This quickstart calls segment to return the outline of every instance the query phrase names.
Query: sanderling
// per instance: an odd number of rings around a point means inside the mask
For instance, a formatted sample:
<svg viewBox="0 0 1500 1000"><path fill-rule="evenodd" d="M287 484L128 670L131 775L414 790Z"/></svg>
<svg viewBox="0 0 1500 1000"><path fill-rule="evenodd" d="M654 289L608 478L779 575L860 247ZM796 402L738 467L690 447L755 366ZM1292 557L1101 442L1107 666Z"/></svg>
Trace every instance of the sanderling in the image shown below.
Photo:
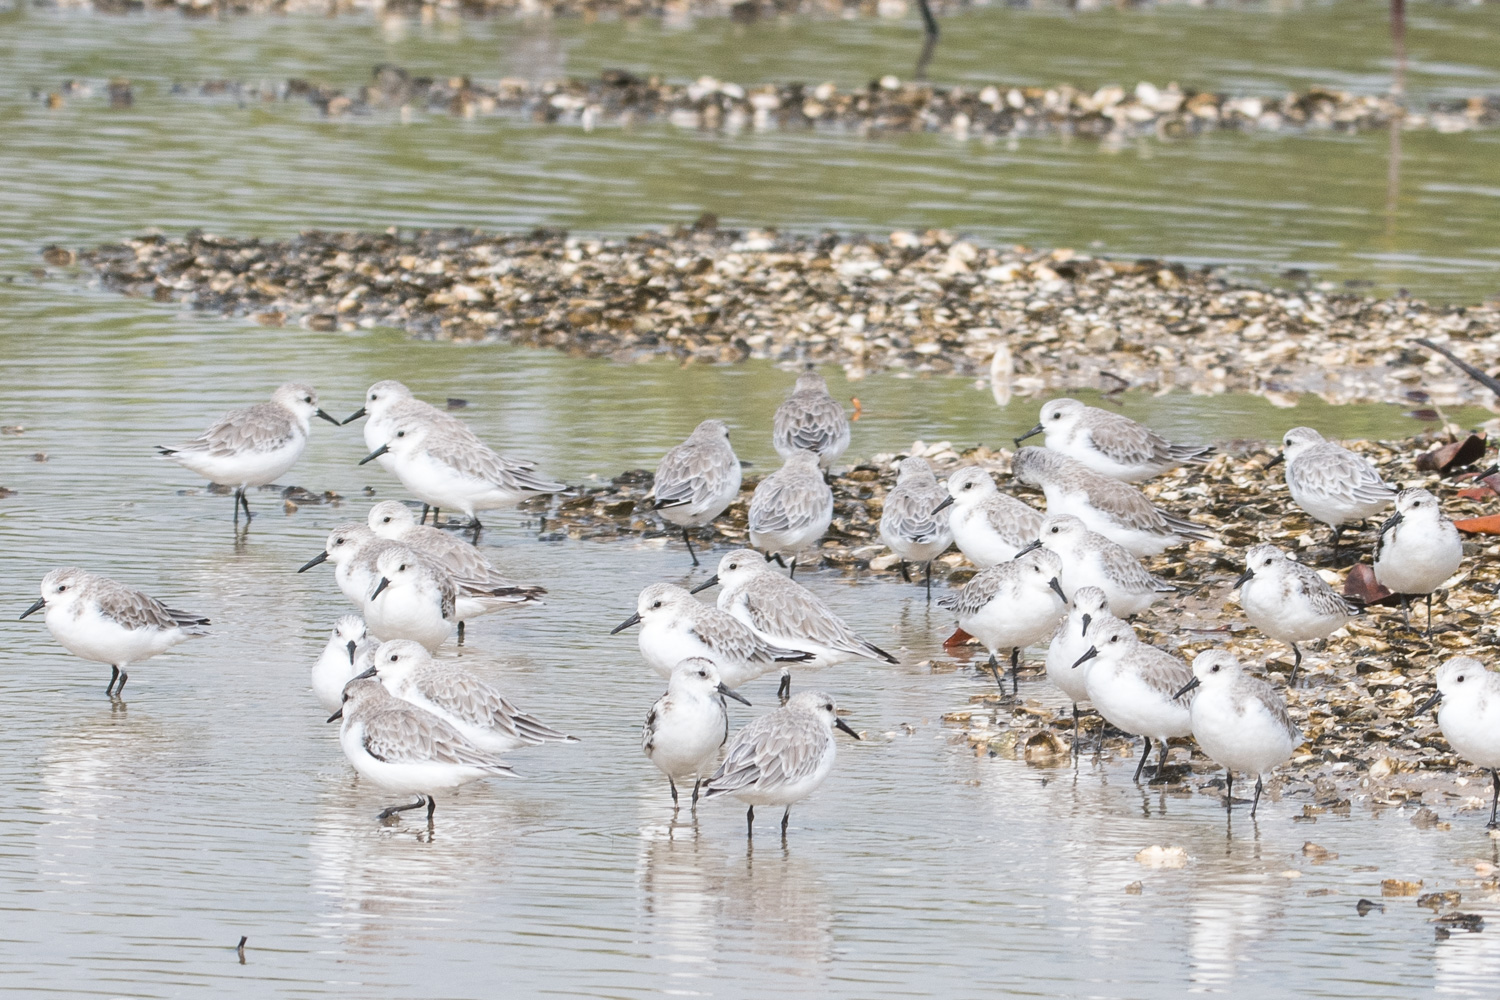
<svg viewBox="0 0 1500 1000"><path fill-rule="evenodd" d="M722 583L717 606L737 618L772 646L808 652L813 656L801 665L820 668L858 657L896 664L898 659L861 637L812 592L770 569L763 556L753 550L740 548L722 557L716 574L690 592L694 593ZM784 700L790 688L790 667L783 664L779 693Z"/></svg>
<svg viewBox="0 0 1500 1000"><path fill-rule="evenodd" d="M657 674L671 679L678 664L690 658L705 658L714 663L725 685L733 689L777 667L779 663L802 662L813 658L810 652L779 647L769 643L739 619L715 606L698 601L683 587L659 582L644 588L638 596L637 612L610 631L615 634L637 624L642 626L638 639L642 657Z"/></svg>
<svg viewBox="0 0 1500 1000"><path fill-rule="evenodd" d="M1126 548L1103 535L1089 530L1082 520L1071 515L1049 515L1043 520L1036 546L1046 548L1058 554L1063 566L1060 581L1069 600L1082 587L1096 587L1106 594L1111 613L1122 618L1146 611L1163 593L1176 593L1177 587L1154 576Z"/></svg>
<svg viewBox="0 0 1500 1000"><path fill-rule="evenodd" d="M379 537L398 542L416 550L453 577L457 586L456 616L459 624L459 642L464 639L464 623L467 619L498 610L506 605L538 603L546 591L543 587L516 583L501 573L478 548L441 529L421 524L412 510L398 501L383 501L373 506L367 517L368 527Z"/></svg>
<svg viewBox="0 0 1500 1000"><path fill-rule="evenodd" d="M344 690L342 707L329 718L329 722L341 719L340 746L358 774L387 790L419 796L415 803L385 808L377 816L382 821L400 812L426 806L429 824L435 809L434 792L449 790L485 777L514 774L509 764L474 745L442 718L391 695L377 678L361 676L350 681Z"/></svg>
<svg viewBox="0 0 1500 1000"><path fill-rule="evenodd" d="M321 706L328 712L336 711L342 703L343 687L355 676L367 668L369 664L361 662L368 659L376 644L368 638L365 621L359 615L346 615L339 618L324 649L312 668L311 679L312 689Z"/></svg>
<svg viewBox="0 0 1500 1000"><path fill-rule="evenodd" d="M1293 682L1303 657L1297 643L1326 638L1354 617L1364 613L1362 608L1335 592L1315 570L1294 560L1273 545L1261 543L1246 552L1246 569L1233 586L1240 590L1240 603L1252 625L1268 637L1290 644L1294 654L1294 665L1288 683Z"/></svg>
<svg viewBox="0 0 1500 1000"><path fill-rule="evenodd" d="M1373 568L1376 580L1401 598L1404 616L1409 620L1408 606L1410 597L1425 595L1427 603L1427 636L1432 635L1432 593L1459 570L1463 557L1462 538L1453 523L1443 512L1437 499L1425 489L1413 488L1400 491L1395 500L1396 511L1382 526L1374 555Z"/></svg>
<svg viewBox="0 0 1500 1000"><path fill-rule="evenodd" d="M439 509L446 508L461 510L473 523L475 541L482 527L475 511L509 507L536 495L560 492L566 484L548 479L535 471L534 463L502 457L468 431L426 420L408 418L400 420L392 430L390 439L360 461L361 465L388 453L393 459L393 471L408 491L424 503Z"/></svg>
<svg viewBox="0 0 1500 1000"><path fill-rule="evenodd" d="M448 427L460 435L472 433L466 424L444 411L415 397L407 386L396 380L383 380L372 385L366 393L364 405L341 423L347 424L362 417L368 417L362 431L367 448L372 451L377 450L392 438L398 424L403 420L424 421ZM386 453L378 457L379 464L394 475L394 459Z"/></svg>
<svg viewBox="0 0 1500 1000"><path fill-rule="evenodd" d="M1080 667L1092 659L1086 680L1089 699L1107 722L1126 733L1140 735L1146 743L1133 779L1138 782L1150 756L1152 737L1160 741L1160 757L1154 780L1164 779L1170 738L1192 735L1191 710L1193 692L1184 690L1194 677L1191 668L1180 659L1140 640L1129 624L1115 619L1092 627L1093 643L1076 664Z"/></svg>
<svg viewBox="0 0 1500 1000"><path fill-rule="evenodd" d="M379 579L376 564L380 555L389 549L401 547L399 542L380 538L365 524L350 522L335 527L328 535L324 549L301 566L296 572L305 572L325 562L331 562L335 570L335 579L341 591L353 605L363 611Z"/></svg>
<svg viewBox="0 0 1500 1000"><path fill-rule="evenodd" d="M1078 751L1078 702L1088 701L1087 688L1088 660L1082 666L1074 667L1093 644L1091 629L1096 622L1101 624L1115 617L1110 613L1105 593L1097 587L1085 586L1074 591L1067 616L1053 636L1048 648L1045 664L1047 678L1068 696L1071 702L1074 727L1073 750Z"/></svg>
<svg viewBox="0 0 1500 1000"><path fill-rule="evenodd" d="M457 590L452 578L413 549L398 544L383 551L376 563L376 572L379 578L365 605L364 613L370 632L382 640L412 639L431 649L436 649L451 635L456 621Z"/></svg>
<svg viewBox="0 0 1500 1000"><path fill-rule="evenodd" d="M824 692L806 691L793 696L784 706L752 721L737 732L730 743L722 764L704 786L705 799L728 793L747 803L747 836L752 836L755 805L786 806L781 825L782 837L786 837L791 805L808 797L821 785L832 769L837 753L832 731L835 727L860 740L858 733L837 717L834 699Z"/></svg>
<svg viewBox="0 0 1500 1000"><path fill-rule="evenodd" d="M1014 693L1018 688L1018 668L1022 649L1051 635L1066 613L1067 603L1058 577L1062 569L1061 559L1050 550L1036 549L1013 560L983 569L973 577L957 592L940 599L939 606L955 611L961 629L980 641L989 653L988 665L1002 691L1003 686L996 657L998 650L1009 649Z"/></svg>
<svg viewBox="0 0 1500 1000"><path fill-rule="evenodd" d="M1081 519L1088 527L1120 544L1138 557L1153 556L1174 545L1194 539L1207 540L1214 536L1203 526L1158 509L1136 487L1096 472L1079 462L1050 449L1027 446L1018 450L1013 460L1013 473L1018 480L1041 488L1045 494L1048 514L1071 514Z"/></svg>
<svg viewBox="0 0 1500 1000"><path fill-rule="evenodd" d="M1333 548L1337 551L1341 535L1346 524L1372 517L1384 510L1395 497L1396 489L1383 481L1370 463L1355 453L1325 440L1319 432L1309 427L1295 427L1284 434L1283 450L1270 464L1285 462L1285 479L1293 501L1314 519L1329 525L1333 531Z"/></svg>
<svg viewBox="0 0 1500 1000"><path fill-rule="evenodd" d="M1190 708L1191 731L1202 752L1226 769L1226 809L1233 805L1232 781L1235 769L1257 775L1251 817L1255 816L1263 786L1263 774L1286 761L1303 741L1303 735L1290 718L1285 701L1268 682L1248 674L1235 656L1228 651L1212 649L1200 652L1192 662L1192 679L1177 694L1197 691Z"/></svg>
<svg viewBox="0 0 1500 1000"><path fill-rule="evenodd" d="M748 511L748 527L751 546L780 561L789 560L790 573L794 577L798 553L816 544L826 532L831 522L834 506L833 494L818 467L818 456L809 450L788 455L782 468L763 479L753 492Z"/></svg>
<svg viewBox="0 0 1500 1000"><path fill-rule="evenodd" d="M501 752L551 742L578 742L574 739L514 707L499 691L457 663L449 660L437 660L419 643L409 640L394 640L381 643L372 656L373 673L393 695L443 719L476 747L489 752Z"/></svg>
<svg viewBox="0 0 1500 1000"><path fill-rule="evenodd" d="M1447 661L1436 670L1437 692L1417 709L1418 716L1424 714L1441 701L1437 720L1444 736L1457 753L1477 766L1490 770L1494 795L1488 828L1498 829L1497 810L1500 806L1500 677L1488 670L1482 662L1472 657L1460 656Z"/></svg>
<svg viewBox="0 0 1500 1000"><path fill-rule="evenodd" d="M1127 482L1146 480L1188 462L1202 462L1213 448L1173 444L1145 425L1115 412L1087 406L1074 398L1053 399L1041 407L1038 425L1014 441L1017 445L1036 434L1044 434L1046 447L1076 460L1098 473Z"/></svg>
<svg viewBox="0 0 1500 1000"><path fill-rule="evenodd" d="M850 442L849 422L842 406L832 398L823 377L813 372L806 372L798 377L793 393L775 412L773 422L773 445L785 460L801 449L817 453L822 468L827 469L844 453Z"/></svg>
<svg viewBox="0 0 1500 1000"><path fill-rule="evenodd" d="M693 780L691 803L696 808L702 779L713 772L719 748L727 741L728 717L724 698L729 697L748 705L748 701L722 682L715 664L706 658L693 657L682 660L671 672L668 690L654 703L645 720L642 735L642 752L668 777L674 809L678 806L677 781Z"/></svg>
<svg viewBox="0 0 1500 1000"><path fill-rule="evenodd" d="M234 520L237 525L241 506L248 520L252 517L244 491L249 487L270 484L291 469L302 456L310 432L310 417L317 416L337 425L338 421L318 407L317 396L312 386L290 382L276 389L269 402L231 411L197 437L175 448L158 446L159 456L174 462L216 484L235 488Z"/></svg>
<svg viewBox="0 0 1500 1000"><path fill-rule="evenodd" d="M146 594L115 581L74 567L51 570L41 581L39 599L20 615L21 620L45 607L44 621L54 638L67 650L83 659L110 664L113 672L105 694L118 699L128 679L127 667L157 655L187 639L208 634L200 627L210 624L209 619L173 609Z"/></svg>
<svg viewBox="0 0 1500 1000"><path fill-rule="evenodd" d="M946 488L949 495L939 502L934 513L952 505L949 521L954 540L967 559L982 568L1010 560L1037 538L1043 515L1027 504L999 490L990 474L977 466L956 470L947 481Z"/></svg>
<svg viewBox="0 0 1500 1000"><path fill-rule="evenodd" d="M657 466L653 485L654 507L665 520L680 527L694 567L700 563L691 545L690 528L700 528L716 519L738 496L742 480L742 468L729 440L729 429L723 420L711 419L700 423L686 441L670 449Z"/></svg>
<svg viewBox="0 0 1500 1000"><path fill-rule="evenodd" d="M938 483L927 460L919 457L909 457L900 461L896 486L886 495L879 527L881 539L901 560L901 574L909 581L907 562L924 564L927 599L931 600L931 562L953 543L949 517L938 512L949 495L945 487Z"/></svg>

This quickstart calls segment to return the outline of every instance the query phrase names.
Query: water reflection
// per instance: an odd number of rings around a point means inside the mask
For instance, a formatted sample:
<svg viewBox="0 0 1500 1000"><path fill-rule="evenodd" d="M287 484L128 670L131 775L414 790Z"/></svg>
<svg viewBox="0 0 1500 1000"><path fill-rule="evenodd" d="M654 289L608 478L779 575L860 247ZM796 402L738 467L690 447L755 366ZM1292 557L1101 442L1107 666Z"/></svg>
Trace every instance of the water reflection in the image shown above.
<svg viewBox="0 0 1500 1000"><path fill-rule="evenodd" d="M1249 960L1274 923L1280 919L1279 895L1284 889L1274 883L1270 873L1236 875L1217 883L1197 886L1191 901L1188 948L1191 966L1190 981L1198 991L1224 992L1236 982L1242 964Z"/></svg>

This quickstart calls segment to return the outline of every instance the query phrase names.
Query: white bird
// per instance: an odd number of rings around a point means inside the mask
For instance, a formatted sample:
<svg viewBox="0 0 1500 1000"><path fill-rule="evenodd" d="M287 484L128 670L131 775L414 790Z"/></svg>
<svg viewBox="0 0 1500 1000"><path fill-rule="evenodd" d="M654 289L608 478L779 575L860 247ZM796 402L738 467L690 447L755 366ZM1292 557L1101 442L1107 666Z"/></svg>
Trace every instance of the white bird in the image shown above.
<svg viewBox="0 0 1500 1000"><path fill-rule="evenodd" d="M1067 602L1058 577L1063 566L1056 553L1043 549L1036 549L1013 560L983 569L966 583L960 591L940 599L939 606L955 611L961 629L980 641L989 654L988 665L1003 693L1003 686L996 657L998 650L1009 649L1014 693L1018 690L1018 673L1021 650L1050 636L1066 613Z"/></svg>
<svg viewBox="0 0 1500 1000"><path fill-rule="evenodd" d="M502 752L552 742L577 742L576 738L566 735L518 709L491 685L453 661L436 659L419 643L409 640L394 640L382 643L373 653L370 674L378 678L390 694L444 720L473 745L487 752Z"/></svg>
<svg viewBox="0 0 1500 1000"><path fill-rule="evenodd" d="M458 591L456 606L460 644L464 637L464 623L468 619L520 604L540 604L546 589L539 586L518 584L502 574L478 548L442 529L420 524L413 511L398 501L384 501L373 506L367 517L368 525L375 535L413 548L453 577Z"/></svg>
<svg viewBox="0 0 1500 1000"><path fill-rule="evenodd" d="M780 469L763 479L755 488L748 508L748 528L751 545L781 563L789 559L790 574L794 577L798 554L816 544L829 529L834 511L834 497L819 468L817 455L809 450L790 454Z"/></svg>
<svg viewBox="0 0 1500 1000"><path fill-rule="evenodd" d="M1058 554L1063 565L1060 581L1069 601L1081 587L1095 587L1105 592L1112 614L1124 618L1146 611L1164 593L1176 593L1177 587L1151 574L1127 549L1103 535L1089 530L1082 520L1070 515L1050 515L1043 520L1036 546L1046 548Z"/></svg>
<svg viewBox="0 0 1500 1000"><path fill-rule="evenodd" d="M670 449L657 466L653 484L654 507L665 520L680 527L694 566L700 565L692 546L689 529L703 527L723 513L738 496L742 481L742 467L730 443L728 427L723 420L709 419L700 423L686 441Z"/></svg>
<svg viewBox="0 0 1500 1000"><path fill-rule="evenodd" d="M362 417L368 417L362 431L368 451L376 451L392 438L398 425L404 420L429 423L448 428L453 434L473 436L466 424L441 409L415 397L407 386L397 380L383 380L372 385L367 391L364 405L341 423L347 424ZM382 454L377 459L380 465L395 475L394 460L389 454ZM427 509L424 508L422 520L426 518Z"/></svg>
<svg viewBox="0 0 1500 1000"><path fill-rule="evenodd" d="M45 607L44 621L54 638L67 650L83 659L110 664L113 672L105 694L118 699L128 679L127 668L159 654L185 640L208 634L200 627L210 625L209 619L171 608L140 591L74 566L50 571L41 579L40 598L18 617L23 619Z"/></svg>
<svg viewBox="0 0 1500 1000"><path fill-rule="evenodd" d="M773 420L773 445L785 460L800 449L818 453L822 468L829 469L845 451L850 443L850 426L842 406L832 397L822 376L810 371L799 376L792 394L775 412Z"/></svg>
<svg viewBox="0 0 1500 1000"><path fill-rule="evenodd" d="M1096 587L1085 586L1077 589L1072 596L1067 616L1051 639L1045 661L1046 677L1071 700L1074 726L1073 746L1076 753L1078 742L1078 704L1088 700L1087 687L1088 660L1081 666L1075 666L1092 645L1091 627L1113 620L1104 592Z"/></svg>
<svg viewBox="0 0 1500 1000"><path fill-rule="evenodd" d="M359 775L390 791L418 796L416 803L389 807L377 814L380 820L410 809L426 806L429 825L435 809L435 792L451 790L481 778L514 774L510 766L492 753L476 747L443 719L389 694L379 680L372 676L352 679L345 688L342 707L330 717L329 722L341 719L340 746Z"/></svg>
<svg viewBox="0 0 1500 1000"><path fill-rule="evenodd" d="M344 596L357 608L363 611L379 579L375 564L385 551L402 547L401 543L379 538L364 524L349 522L336 527L328 534L323 550L300 567L297 572L305 572L326 561L334 564L335 580Z"/></svg>
<svg viewBox="0 0 1500 1000"><path fill-rule="evenodd" d="M1396 511L1382 526L1375 550L1373 569L1376 581L1401 598L1404 615L1409 623L1408 603L1411 596L1425 595L1427 603L1427 636L1432 635L1432 593L1459 570L1463 557L1462 539L1454 524L1443 512L1437 499L1425 489L1414 488L1401 491L1395 501Z"/></svg>
<svg viewBox="0 0 1500 1000"><path fill-rule="evenodd" d="M268 402L230 411L196 438L176 447L158 446L158 457L170 460L216 484L235 488L234 520L237 525L241 506L248 521L252 515L244 492L248 487L271 484L291 469L303 454L309 435L311 417L317 416L337 426L339 421L320 409L313 387L299 383L280 385Z"/></svg>
<svg viewBox="0 0 1500 1000"><path fill-rule="evenodd" d="M343 689L350 680L367 668L369 658L376 644L368 638L365 622L359 615L344 615L336 622L328 642L312 668L311 685L315 696L325 711L335 712L342 703Z"/></svg>
<svg viewBox="0 0 1500 1000"><path fill-rule="evenodd" d="M1395 497L1396 489L1383 481L1370 463L1359 455L1325 440L1320 433L1309 427L1291 428L1284 436L1282 452L1269 465L1285 462L1285 480L1293 501L1314 519L1329 525L1333 530L1333 548L1337 552L1341 535L1346 524L1372 517L1384 510Z"/></svg>
<svg viewBox="0 0 1500 1000"><path fill-rule="evenodd" d="M1123 732L1142 736L1146 744L1133 779L1138 782L1150 756L1152 737L1160 741L1160 758L1154 780L1164 780L1170 738L1192 735L1191 707L1194 693L1185 689L1194 676L1186 663L1162 650L1141 641L1128 623L1117 620L1095 625L1093 644L1075 665L1080 666L1093 659L1087 675L1087 690L1090 701L1107 722Z"/></svg>
<svg viewBox="0 0 1500 1000"><path fill-rule="evenodd" d="M728 739L728 717L724 698L729 697L748 705L748 701L723 683L713 662L700 656L682 660L672 671L667 691L653 705L646 717L642 734L642 752L668 777L674 809L678 806L677 781L693 780L691 806L696 808L702 780L713 772L719 749Z"/></svg>
<svg viewBox="0 0 1500 1000"><path fill-rule="evenodd" d="M1263 786L1263 775L1288 760L1304 738L1290 718L1285 701L1268 682L1247 674L1238 659L1226 650L1211 649L1199 653L1192 662L1192 679L1177 694L1197 691L1190 708L1191 730L1202 751L1226 770L1226 809L1233 807L1232 785L1234 770L1256 774L1255 793L1250 816L1255 816Z"/></svg>
<svg viewBox="0 0 1500 1000"><path fill-rule="evenodd" d="M838 717L833 697L823 692L809 691L794 695L784 706L750 722L736 733L720 766L703 788L705 799L729 793L747 804L747 836L752 837L755 805L786 806L781 825L783 841L786 837L791 805L810 796L830 774L837 754L832 730L837 727L858 740L862 737Z"/></svg>
<svg viewBox="0 0 1500 1000"><path fill-rule="evenodd" d="M771 570L763 557L752 549L739 549L722 556L716 574L690 592L695 593L722 583L718 607L741 621L771 646L812 654L801 666L809 668L826 666L858 658L898 663L895 657L861 637L812 592ZM790 668L784 664L779 693L784 700L790 688Z"/></svg>
<svg viewBox="0 0 1500 1000"><path fill-rule="evenodd" d="M1027 504L999 490L990 474L979 467L967 467L955 471L946 482L948 497L940 501L934 512L952 506L949 521L954 540L967 559L982 568L1013 559L1021 550L1037 539L1043 515Z"/></svg>
<svg viewBox="0 0 1500 1000"><path fill-rule="evenodd" d="M1438 718L1439 727L1454 751L1475 765L1490 771L1494 793L1488 829L1500 829L1496 811L1500 804L1500 678L1474 657L1460 656L1446 661L1436 672L1436 693L1418 708L1417 714L1422 715L1441 702Z"/></svg>
<svg viewBox="0 0 1500 1000"><path fill-rule="evenodd" d="M1045 434L1045 447L1078 461L1100 474L1128 482L1146 480L1188 462L1203 462L1213 448L1173 444L1145 425L1115 412L1087 406L1074 398L1053 399L1041 407L1038 425L1014 441L1017 445L1036 434Z"/></svg>
<svg viewBox="0 0 1500 1000"><path fill-rule="evenodd" d="M370 632L383 641L398 639L415 640L430 650L438 647L451 635L456 622L456 587L452 578L414 550L399 544L382 552L376 564L378 580L365 605L364 614Z"/></svg>
<svg viewBox="0 0 1500 1000"><path fill-rule="evenodd" d="M927 599L931 600L931 562L954 542L949 517L939 512L949 495L945 487L938 482L927 460L919 457L909 457L900 461L896 485L885 497L879 529L882 540L899 557L902 576L909 581L907 562L924 564Z"/></svg>
<svg viewBox="0 0 1500 1000"><path fill-rule="evenodd" d="M1293 683L1302 658L1298 643L1326 638L1365 610L1334 591L1315 570L1294 560L1275 546L1263 543L1253 547L1246 552L1246 569L1233 586L1240 591L1240 603L1250 623L1267 636L1290 645L1294 654L1294 665L1288 683Z"/></svg>
<svg viewBox="0 0 1500 1000"><path fill-rule="evenodd" d="M811 660L813 653L770 644L743 622L718 607L701 602L680 586L659 582L643 589L638 595L637 611L610 631L614 635L639 623L642 627L638 637L640 651L649 666L659 675L670 679L683 660L703 658L713 663L726 687L733 689L783 664Z"/></svg>
<svg viewBox="0 0 1500 1000"><path fill-rule="evenodd" d="M1079 462L1050 449L1027 446L1017 450L1013 460L1013 474L1018 481L1042 488L1046 496L1048 514L1070 514L1079 518L1092 530L1112 539L1138 557L1155 556L1169 547L1192 540L1209 540L1213 535L1202 526L1157 508L1136 487L1096 472Z"/></svg>
<svg viewBox="0 0 1500 1000"><path fill-rule="evenodd" d="M359 461L361 465L387 454L393 458L393 470L406 489L426 505L461 510L473 523L475 541L482 527L475 512L513 506L531 497L563 490L566 485L546 478L535 471L534 462L509 459L493 451L462 425L456 427L420 419L404 418L396 424L389 440Z"/></svg>

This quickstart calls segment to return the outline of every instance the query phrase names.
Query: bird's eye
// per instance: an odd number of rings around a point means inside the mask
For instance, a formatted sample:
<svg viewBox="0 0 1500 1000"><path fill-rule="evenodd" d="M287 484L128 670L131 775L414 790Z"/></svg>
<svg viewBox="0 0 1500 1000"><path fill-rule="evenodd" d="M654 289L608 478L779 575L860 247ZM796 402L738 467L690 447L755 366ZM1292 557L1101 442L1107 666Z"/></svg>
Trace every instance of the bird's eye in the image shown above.
<svg viewBox="0 0 1500 1000"><path fill-rule="evenodd" d="M963 487L964 490L968 490L971 489L973 484L965 484Z"/></svg>
<svg viewBox="0 0 1500 1000"><path fill-rule="evenodd" d="M1215 665L1211 667L1211 672L1217 672L1221 669L1219 665Z"/></svg>
<svg viewBox="0 0 1500 1000"><path fill-rule="evenodd" d="M1110 642L1114 643L1119 641L1119 637L1117 636L1113 636L1110 638Z"/></svg>
<svg viewBox="0 0 1500 1000"><path fill-rule="evenodd" d="M827 710L831 712L834 711L834 705L831 703L826 703L824 707L826 711Z"/></svg>
<svg viewBox="0 0 1500 1000"><path fill-rule="evenodd" d="M1059 532L1060 529L1056 526L1051 527L1051 533L1055 534Z"/></svg>
<svg viewBox="0 0 1500 1000"><path fill-rule="evenodd" d="M1455 678L1455 683L1462 683L1465 679L1463 675L1460 675Z"/></svg>
<svg viewBox="0 0 1500 1000"><path fill-rule="evenodd" d="M1061 418L1061 413L1055 413L1052 418L1052 419L1056 420Z"/></svg>
<svg viewBox="0 0 1500 1000"><path fill-rule="evenodd" d="M382 523L390 523L391 519L392 518L388 516L382 519Z"/></svg>
<svg viewBox="0 0 1500 1000"><path fill-rule="evenodd" d="M313 401L311 396L307 396L303 398L305 402L310 403Z"/></svg>
<svg viewBox="0 0 1500 1000"><path fill-rule="evenodd" d="M1271 565L1273 560L1271 558L1267 558L1262 564L1267 567Z"/></svg>
<svg viewBox="0 0 1500 1000"><path fill-rule="evenodd" d="M390 662L397 662L399 659L399 654L393 654L390 658Z"/></svg>
<svg viewBox="0 0 1500 1000"><path fill-rule="evenodd" d="M66 585L59 585L57 589L59 593L66 591L67 587Z"/></svg>
<svg viewBox="0 0 1500 1000"><path fill-rule="evenodd" d="M658 601L654 602L651 607L654 609L662 607L662 602L658 600Z"/></svg>
<svg viewBox="0 0 1500 1000"><path fill-rule="evenodd" d="M705 670L698 671L698 676L706 679L707 675Z"/></svg>
<svg viewBox="0 0 1500 1000"><path fill-rule="evenodd" d="M399 438L404 438L405 434L404 430L397 432L396 437Z"/></svg>

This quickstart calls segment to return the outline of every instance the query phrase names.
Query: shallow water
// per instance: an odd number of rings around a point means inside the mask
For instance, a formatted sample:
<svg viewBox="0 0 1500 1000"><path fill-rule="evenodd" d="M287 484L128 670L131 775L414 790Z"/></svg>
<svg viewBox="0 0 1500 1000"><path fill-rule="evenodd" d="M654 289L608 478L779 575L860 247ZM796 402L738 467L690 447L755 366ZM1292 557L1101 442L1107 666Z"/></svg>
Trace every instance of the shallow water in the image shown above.
<svg viewBox="0 0 1500 1000"><path fill-rule="evenodd" d="M1389 875L1448 889L1473 874L1461 859L1500 860L1476 813L1457 814L1452 832L1417 830L1399 810L1295 822L1301 802L1265 802L1258 825L1203 798L1136 788L1130 759L1074 771L973 754L940 717L988 689L986 678L950 665L937 645L953 623L912 589L810 572L804 579L903 666L846 665L797 679L833 691L867 742L842 741L834 778L796 811L784 850L768 814L751 849L738 805L714 802L674 824L665 784L639 752L639 723L663 684L641 666L631 636L608 637L649 581L700 579L675 543L542 542L516 515L493 516L482 543L517 578L549 587L547 606L474 622L463 657L526 707L585 741L513 755L526 780L488 782L442 800L431 841L421 823L375 824L386 797L354 779L308 690L307 671L343 604L325 568L297 576L330 527L400 488L362 456L359 430L319 425L292 482L352 499L285 515L274 493L252 494L257 520L237 539L228 502L151 453L292 376L313 381L332 413L350 413L371 381L398 375L429 399L467 398L465 416L493 443L574 482L649 465L704 415L728 418L743 459L769 467L768 418L792 377L772 367L619 366L543 352L414 343L389 330L347 335L264 329L87 289L66 272L32 275L40 245L111 240L150 225L283 235L305 226L556 224L620 233L716 210L733 222L866 228L939 224L996 238L1245 263L1268 273L1292 263L1463 299L1493 290L1497 171L1493 136L1408 136L1404 202L1384 229L1384 139L1225 137L1106 153L1085 142L959 147L931 136L866 142L827 136L698 137L661 129L591 135L495 122L319 122L302 105L236 110L166 97L172 79L324 73L354 82L378 59L494 74L628 64L694 75L710 60L722 78L822 75L853 82L908 56L911 23L778 21L751 26L486 22L393 29L352 20L104 18L22 9L0 16L0 124L0 426L0 486L0 577L18 614L49 567L80 563L212 617L214 633L135 669L121 710L102 695L108 671L64 654L39 621L0 620L0 776L10 796L0 823L0 977L16 993L152 997L589 995L876 996L1027 994L1150 998L1196 992L1405 997L1420 989L1489 997L1500 966L1500 938L1489 932L1434 942L1427 911L1402 898L1361 919L1353 905ZM1350 5L1085 16L979 10L953 20L934 74L1096 82L1140 74L1235 88L1371 81L1384 71L1378 24L1320 43ZM1034 421L1035 400L1000 409L969 381L877 377L850 385L831 372L835 394L862 400L851 456L898 450L916 439L1003 444ZM1422 427L1395 406L1273 408L1265 399L1124 397L1122 408L1186 441L1272 437L1297 422L1345 436L1405 436ZM1495 8L1422 7L1413 35L1414 89L1494 89ZM26 86L119 73L137 78L137 105L122 113L80 100L52 115L26 97ZM1186 847L1184 870L1144 870L1134 854L1152 843ZM749 684L737 722L773 704L774 679ZM1120 42L1083 61L1095 31L1118 32ZM1340 856L1315 866L1300 851L1310 838ZM1466 888L1465 910L1495 913L1494 903ZM1022 693L1060 709L1056 694L1034 681Z"/></svg>

